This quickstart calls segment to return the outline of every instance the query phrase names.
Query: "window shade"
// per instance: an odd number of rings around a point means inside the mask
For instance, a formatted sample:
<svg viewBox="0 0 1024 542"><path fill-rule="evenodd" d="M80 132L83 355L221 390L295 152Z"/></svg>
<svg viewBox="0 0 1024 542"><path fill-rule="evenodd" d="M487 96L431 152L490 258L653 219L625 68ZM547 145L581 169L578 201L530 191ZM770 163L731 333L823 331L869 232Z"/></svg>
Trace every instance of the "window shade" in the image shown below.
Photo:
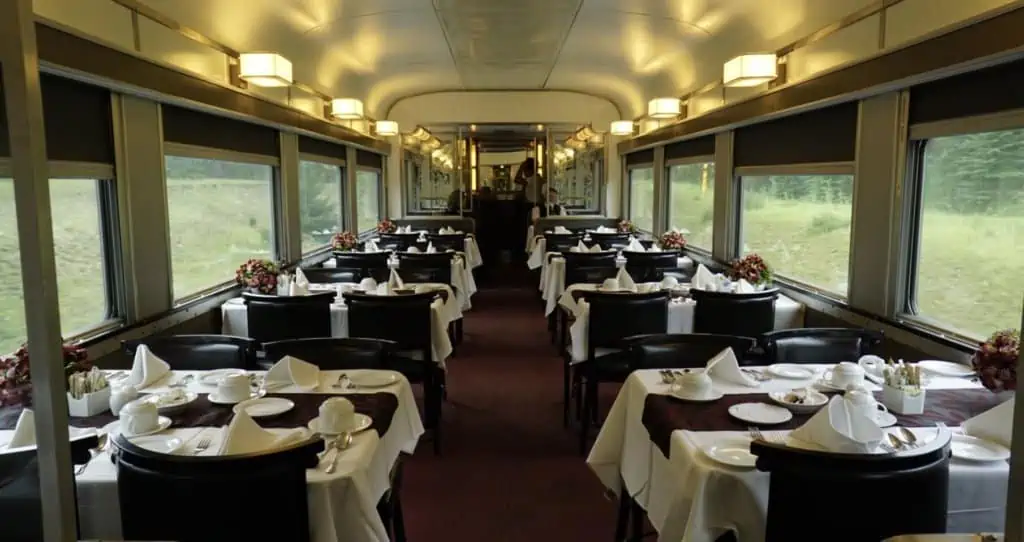
<svg viewBox="0 0 1024 542"><path fill-rule="evenodd" d="M911 123L922 123L995 113L1024 108L1024 61L1017 61L912 87L910 93L909 118Z"/></svg>
<svg viewBox="0 0 1024 542"><path fill-rule="evenodd" d="M654 160L654 149L649 149L627 154L625 157L625 162L627 166L647 164L653 164Z"/></svg>
<svg viewBox="0 0 1024 542"><path fill-rule="evenodd" d="M710 135L689 140L668 144L665 148L665 161L669 160L713 155L715 151L715 139L713 135Z"/></svg>
<svg viewBox="0 0 1024 542"><path fill-rule="evenodd" d="M48 160L113 164L115 160L111 119L111 99L109 90L48 74L40 74L40 79ZM7 102L0 87L0 156L10 156L11 152L5 107Z"/></svg>
<svg viewBox="0 0 1024 542"><path fill-rule="evenodd" d="M356 155L356 161L358 166L359 166L377 169L382 169L383 159L382 155L362 150L357 150Z"/></svg>
<svg viewBox="0 0 1024 542"><path fill-rule="evenodd" d="M838 162L846 162L855 160L858 108L858 102L850 102L801 114L739 128L734 134L734 163L735 167Z"/></svg>
<svg viewBox="0 0 1024 542"><path fill-rule="evenodd" d="M275 157L280 155L277 131L271 128L165 104L162 106L163 132L165 141L181 144Z"/></svg>
<svg viewBox="0 0 1024 542"><path fill-rule="evenodd" d="M299 136L298 143L300 153L305 153L332 158L343 161L346 160L346 146L332 143L319 139L303 136Z"/></svg>

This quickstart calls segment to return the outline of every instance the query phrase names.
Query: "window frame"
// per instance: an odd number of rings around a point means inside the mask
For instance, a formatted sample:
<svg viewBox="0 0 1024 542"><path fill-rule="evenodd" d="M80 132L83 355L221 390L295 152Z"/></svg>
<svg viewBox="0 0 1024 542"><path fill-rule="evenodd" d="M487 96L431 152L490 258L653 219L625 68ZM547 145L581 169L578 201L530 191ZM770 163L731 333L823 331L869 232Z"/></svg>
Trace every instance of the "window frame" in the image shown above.
<svg viewBox="0 0 1024 542"><path fill-rule="evenodd" d="M639 169L650 169L653 180L655 165L654 161L647 163L641 163L626 165L625 170L626 173L625 178L626 190L625 207L623 210L623 216L631 222L633 222L633 218L631 213L633 197L633 192L632 171ZM637 228L641 232L651 234L652 231ZM652 213L656 210L652 208Z"/></svg>
<svg viewBox="0 0 1024 542"><path fill-rule="evenodd" d="M105 305L103 318L90 327L72 330L61 328L65 341L79 341L98 336L121 327L126 323L126 301L122 260L121 239L115 165L93 162L48 160L48 181L55 179L77 180L94 183L99 225ZM0 178L13 178L13 172L10 158L0 156Z"/></svg>
<svg viewBox="0 0 1024 542"><path fill-rule="evenodd" d="M921 246L923 210L924 166L925 153L930 139L1015 130L1024 130L1024 108L1002 112L919 123L910 125L908 131L903 194L901 200L903 218L901 224L903 231L901 258L898 262L900 272L897 276L903 288L895 304L897 308L895 319L900 323L960 344L975 345L984 336L972 336L961 330L951 328L948 323L920 314L917 302L919 257Z"/></svg>
<svg viewBox="0 0 1024 542"><path fill-rule="evenodd" d="M662 209L666 221L667 227L672 228L671 220L672 186L670 173L672 166L682 165L705 164L709 163L715 165L715 155L709 155L691 156L666 160L664 164L665 194L664 200L662 204ZM707 249L700 247L696 247L689 244L686 245L686 250L708 257L712 256L714 229L713 227L712 234L712 247ZM714 186L714 176L711 179L712 186Z"/></svg>
<svg viewBox="0 0 1024 542"><path fill-rule="evenodd" d="M765 166L743 166L732 169L736 196L734 215L736 223L733 251L733 258L743 258L744 220L743 212L744 206L744 197L743 182L745 177L761 177L781 175L793 176L847 175L852 176L855 190L857 179L855 162L829 162L825 163L794 164ZM849 298L849 286L852 282L853 272L853 245L854 237L851 226L851 234L848 243L848 258L847 281L848 291L844 293L835 292L780 273L777 268L773 268L773 281L786 286L793 287L830 300L847 303ZM851 204L851 225L854 206Z"/></svg>
<svg viewBox="0 0 1024 542"><path fill-rule="evenodd" d="M377 176L378 207L377 212L377 223L386 215L385 211L386 207L386 195L384 189L384 169L357 165L355 169L355 174L354 178L355 186L353 192L355 199L353 206L356 215L353 219L353 223L358 231L358 218L359 213L357 192L358 190L358 175L359 171L366 171L375 173ZM370 229L356 232L356 236L362 236L375 230L373 226Z"/></svg>
<svg viewBox="0 0 1024 542"><path fill-rule="evenodd" d="M344 229L344 217L347 206L346 188L347 162L342 159L309 153L302 153L300 152L298 156L299 160L299 172L298 179L301 193L301 168L302 162L310 162L322 165L333 166L339 169L340 175L340 181L338 186L340 206L338 220L339 231ZM331 246L330 242L313 249L307 252L302 251L302 257L308 257L324 251L326 248ZM300 231L301 229L301 212L300 214Z"/></svg>
<svg viewBox="0 0 1024 542"><path fill-rule="evenodd" d="M283 214L281 191L281 178L280 157L210 148L164 141L162 154L164 189L163 196L168 208L167 235L170 236L170 224L169 201L167 197L167 178L166 157L187 158L267 166L271 167L271 229L270 236L272 243L270 260L277 262L281 262L281 251L284 244L282 237L284 233L282 226ZM178 298L174 294L173 249L169 246L168 273L173 310L235 286L235 279L230 279Z"/></svg>

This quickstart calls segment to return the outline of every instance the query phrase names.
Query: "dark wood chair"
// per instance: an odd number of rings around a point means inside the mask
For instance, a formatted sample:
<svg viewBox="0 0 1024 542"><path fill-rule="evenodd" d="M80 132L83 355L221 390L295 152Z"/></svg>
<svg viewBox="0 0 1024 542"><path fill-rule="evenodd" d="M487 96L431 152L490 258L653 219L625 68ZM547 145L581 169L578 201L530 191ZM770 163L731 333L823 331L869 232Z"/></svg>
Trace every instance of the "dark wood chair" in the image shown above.
<svg viewBox="0 0 1024 542"><path fill-rule="evenodd" d="M397 345L392 341L379 339L347 337L349 338L318 338L296 339L271 342L263 344L266 360L274 362L286 356L291 356L316 365L323 370L338 370L369 369L388 370L389 357Z"/></svg>
<svg viewBox="0 0 1024 542"><path fill-rule="evenodd" d="M592 243L600 244L603 248L611 250L628 246L630 234L624 233L604 233L590 232L589 235Z"/></svg>
<svg viewBox="0 0 1024 542"><path fill-rule="evenodd" d="M392 254L388 251L367 253L363 252L334 252L335 269L339 271L347 271L352 273L352 282L358 282L365 278L372 278L378 282L387 280L390 270L387 263Z"/></svg>
<svg viewBox="0 0 1024 542"><path fill-rule="evenodd" d="M248 333L258 344L290 339L330 337L332 333L331 324L330 307L336 297L336 292L329 291L302 296L281 296L247 293L243 293L243 300L247 308Z"/></svg>
<svg viewBox="0 0 1024 542"><path fill-rule="evenodd" d="M883 332L857 328L802 328L770 332L761 336L760 344L769 363L830 363L844 361L856 361L862 356L873 352L883 340Z"/></svg>
<svg viewBox="0 0 1024 542"><path fill-rule="evenodd" d="M336 268L303 268L302 271L310 283L323 284L344 283L359 282L362 278L362 273L354 269Z"/></svg>
<svg viewBox="0 0 1024 542"><path fill-rule="evenodd" d="M122 351L130 362L134 357L138 346L144 344L158 357L167 362L173 370L208 370L234 368L241 369L256 369L256 341L250 338L224 335L202 334L187 335L155 336L122 342Z"/></svg>
<svg viewBox="0 0 1024 542"><path fill-rule="evenodd" d="M676 250L659 252L641 252L623 251L622 255L626 260L626 269L636 282L658 282L664 279L667 273L679 279L678 260L680 253Z"/></svg>
<svg viewBox="0 0 1024 542"><path fill-rule="evenodd" d="M689 292L696 303L694 314L693 332L726 335L758 337L773 330L775 323L775 303L780 291L772 289L746 294L722 292L711 292L694 289Z"/></svg>
<svg viewBox="0 0 1024 542"><path fill-rule="evenodd" d="M394 233L392 234L380 234L379 239L378 248L396 251L405 251L417 244L419 237L419 233Z"/></svg>
<svg viewBox="0 0 1024 542"><path fill-rule="evenodd" d="M642 335L626 339L630 352L630 372L647 369L669 369L704 368L710 359L726 348L731 348L739 361L745 359L756 344L756 339L749 337L707 334L661 334L659 335Z"/></svg>

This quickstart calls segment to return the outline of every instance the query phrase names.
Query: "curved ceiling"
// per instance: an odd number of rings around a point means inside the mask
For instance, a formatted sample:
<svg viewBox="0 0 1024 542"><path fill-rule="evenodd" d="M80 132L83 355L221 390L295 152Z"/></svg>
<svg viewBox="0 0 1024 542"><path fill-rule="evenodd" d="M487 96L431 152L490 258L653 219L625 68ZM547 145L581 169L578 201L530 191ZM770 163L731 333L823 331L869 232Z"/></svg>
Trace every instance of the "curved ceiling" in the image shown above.
<svg viewBox="0 0 1024 542"><path fill-rule="evenodd" d="M401 97L441 90L514 89L555 89L579 91L608 98L627 114L640 115L650 97L679 94L719 78L723 62L743 52L773 50L875 2L871 0L172 0L141 0L144 4L239 51L275 51L292 61L296 80L315 86L332 95L362 98L370 115L378 115Z"/></svg>

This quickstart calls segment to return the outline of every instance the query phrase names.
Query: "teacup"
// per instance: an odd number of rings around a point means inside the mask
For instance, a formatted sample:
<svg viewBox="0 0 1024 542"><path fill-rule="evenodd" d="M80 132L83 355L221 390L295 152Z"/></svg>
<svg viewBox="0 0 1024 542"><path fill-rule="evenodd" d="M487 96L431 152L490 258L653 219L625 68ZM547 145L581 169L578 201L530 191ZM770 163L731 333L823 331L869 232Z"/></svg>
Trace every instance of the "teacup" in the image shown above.
<svg viewBox="0 0 1024 542"><path fill-rule="evenodd" d="M885 362L881 357L873 355L863 355L858 360L858 365L867 372L879 376L883 374L885 366Z"/></svg>
<svg viewBox="0 0 1024 542"><path fill-rule="evenodd" d="M377 282L372 278L368 277L361 280L357 288L366 292L370 292L375 291L377 287Z"/></svg>
<svg viewBox="0 0 1024 542"><path fill-rule="evenodd" d="M119 423L121 431L128 435L136 435L150 432L158 428L159 424L159 418L156 404L150 401L140 400L135 400L124 405L119 412Z"/></svg>
<svg viewBox="0 0 1024 542"><path fill-rule="evenodd" d="M676 382L680 394L687 397L698 398L702 398L710 394L712 390L712 379L702 370L689 370L684 371L676 377Z"/></svg>
<svg viewBox="0 0 1024 542"><path fill-rule="evenodd" d="M872 393L862 388L853 388L845 393L844 398L850 408L853 410L861 413L873 421L877 421L880 413L888 411L886 407L875 399Z"/></svg>
<svg viewBox="0 0 1024 542"><path fill-rule="evenodd" d="M251 394L249 377L244 374L231 374L223 377L217 384L217 395L220 400L227 402L240 402L249 399Z"/></svg>
<svg viewBox="0 0 1024 542"><path fill-rule="evenodd" d="M662 288L666 289L670 289L675 288L679 285L678 278L671 276L667 276L662 279L660 284Z"/></svg>
<svg viewBox="0 0 1024 542"><path fill-rule="evenodd" d="M348 399L341 397L331 397L322 402L319 408L319 417L318 421L319 431L326 434L340 434L351 430L354 425L355 417L354 405Z"/></svg>
<svg viewBox="0 0 1024 542"><path fill-rule="evenodd" d="M610 278L604 280L600 288L601 290L610 291L616 291L620 289L620 286L618 280L614 278Z"/></svg>
<svg viewBox="0 0 1024 542"><path fill-rule="evenodd" d="M824 381L835 388L844 389L852 385L861 385L865 378L865 370L855 363L849 362L841 362L835 368L827 370L824 376Z"/></svg>

